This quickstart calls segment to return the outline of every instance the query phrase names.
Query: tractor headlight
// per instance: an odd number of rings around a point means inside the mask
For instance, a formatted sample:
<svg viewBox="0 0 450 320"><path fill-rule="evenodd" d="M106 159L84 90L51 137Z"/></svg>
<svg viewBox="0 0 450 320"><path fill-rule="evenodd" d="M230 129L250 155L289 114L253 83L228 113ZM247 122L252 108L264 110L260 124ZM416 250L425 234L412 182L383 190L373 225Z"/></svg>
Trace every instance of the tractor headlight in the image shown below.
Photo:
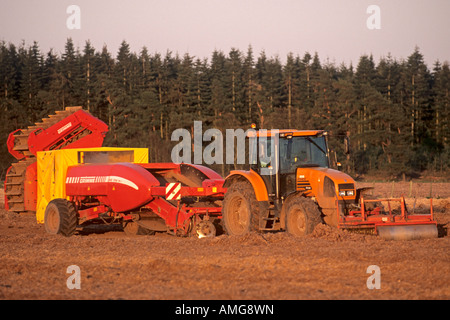
<svg viewBox="0 0 450 320"><path fill-rule="evenodd" d="M346 184L339 184L339 189L338 194L340 197L349 196L355 196L354 185L353 183L348 183Z"/></svg>

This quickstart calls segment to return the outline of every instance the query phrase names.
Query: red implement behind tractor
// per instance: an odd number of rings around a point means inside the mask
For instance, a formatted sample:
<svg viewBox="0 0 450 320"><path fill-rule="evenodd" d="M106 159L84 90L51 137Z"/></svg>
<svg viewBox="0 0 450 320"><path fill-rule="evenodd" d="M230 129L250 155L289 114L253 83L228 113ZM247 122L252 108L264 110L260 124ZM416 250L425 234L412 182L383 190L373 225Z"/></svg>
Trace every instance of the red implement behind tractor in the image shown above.
<svg viewBox="0 0 450 320"><path fill-rule="evenodd" d="M410 240L428 238L435 238L438 236L437 223L434 219L433 210L432 199L430 199L430 214L417 214L408 211L404 197L398 198L376 199L365 199L361 195L358 207L349 210L347 215L342 214L342 210L337 212L339 219L338 227L343 229L354 230L372 230L378 235L387 240ZM400 206L395 206L396 202Z"/></svg>
<svg viewBox="0 0 450 320"><path fill-rule="evenodd" d="M215 202L222 199L225 191L222 187L223 179L215 172L203 166L195 165L166 163L150 164L115 163L108 164L72 166L68 168L65 182L67 199L53 199L47 207L45 214L45 222L48 232L56 234L60 233L67 236L73 234L77 226L94 219L101 219L108 222L118 222L122 224L126 233L131 234L145 234L157 231L166 231L173 234L185 236L195 234L202 238L216 235L217 220L221 217L221 206Z"/></svg>

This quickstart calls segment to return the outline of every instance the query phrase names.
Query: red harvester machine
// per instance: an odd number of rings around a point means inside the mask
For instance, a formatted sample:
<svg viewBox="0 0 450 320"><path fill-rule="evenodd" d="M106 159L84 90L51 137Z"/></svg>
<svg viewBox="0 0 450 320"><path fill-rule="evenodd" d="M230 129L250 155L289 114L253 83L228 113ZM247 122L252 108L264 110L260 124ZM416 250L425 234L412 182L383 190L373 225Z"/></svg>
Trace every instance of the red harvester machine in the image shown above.
<svg viewBox="0 0 450 320"><path fill-rule="evenodd" d="M66 184L66 194L68 199L54 199L48 204L45 214L45 222L48 233L60 233L67 236L73 233L77 225L95 219L101 219L109 223L117 222L122 223L124 230L127 234L147 234L160 231L182 236L194 234L200 237L215 236L221 212L220 203L215 202L222 200L225 191L222 187L224 181L220 175L208 168L199 165L164 163L151 164L147 163L112 163L108 164L99 164L72 166L67 169ZM65 222L60 224L61 216Z"/></svg>
<svg viewBox="0 0 450 320"><path fill-rule="evenodd" d="M93 222L121 223L128 234L146 234L158 231L165 231L178 235L189 235L193 233L201 237L211 236L216 234L217 220L221 215L220 201L224 196L223 181L221 176L208 168L197 165L165 163L152 164L148 163L148 150L128 148L102 148L103 139L108 130L107 125L79 107L69 107L26 129L19 129L9 135L7 142L9 152L19 161L8 169L4 185L6 210L17 212L36 212L37 221L44 224L48 232L68 236L74 233L77 227ZM138 151L145 151L145 156L136 156Z"/></svg>

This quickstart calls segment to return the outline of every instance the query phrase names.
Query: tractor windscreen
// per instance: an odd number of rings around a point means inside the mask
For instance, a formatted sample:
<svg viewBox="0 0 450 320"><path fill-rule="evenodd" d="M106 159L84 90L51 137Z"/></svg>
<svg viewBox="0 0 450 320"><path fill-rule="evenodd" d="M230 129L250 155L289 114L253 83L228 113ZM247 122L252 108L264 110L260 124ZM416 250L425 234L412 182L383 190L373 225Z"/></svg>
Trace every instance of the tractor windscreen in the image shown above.
<svg viewBox="0 0 450 320"><path fill-rule="evenodd" d="M280 173L286 173L291 172L298 167L323 167L327 168L329 166L325 136L291 136L293 137L280 138L279 142L280 148Z"/></svg>

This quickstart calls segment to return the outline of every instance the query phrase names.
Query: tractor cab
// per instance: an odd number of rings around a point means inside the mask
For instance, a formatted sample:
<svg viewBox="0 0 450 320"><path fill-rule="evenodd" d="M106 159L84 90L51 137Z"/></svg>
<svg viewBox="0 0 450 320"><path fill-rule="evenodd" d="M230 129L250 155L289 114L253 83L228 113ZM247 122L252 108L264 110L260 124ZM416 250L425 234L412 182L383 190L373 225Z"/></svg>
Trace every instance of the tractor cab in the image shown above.
<svg viewBox="0 0 450 320"><path fill-rule="evenodd" d="M299 190L306 191L311 190L311 185L306 182L302 182L302 169L313 168L327 169L330 165L329 160L326 132L321 130L283 130L261 131L254 135L249 134L249 147L255 151L250 153L250 157L251 169L259 174L265 182L269 196L273 199L278 199L283 200L290 194Z"/></svg>

